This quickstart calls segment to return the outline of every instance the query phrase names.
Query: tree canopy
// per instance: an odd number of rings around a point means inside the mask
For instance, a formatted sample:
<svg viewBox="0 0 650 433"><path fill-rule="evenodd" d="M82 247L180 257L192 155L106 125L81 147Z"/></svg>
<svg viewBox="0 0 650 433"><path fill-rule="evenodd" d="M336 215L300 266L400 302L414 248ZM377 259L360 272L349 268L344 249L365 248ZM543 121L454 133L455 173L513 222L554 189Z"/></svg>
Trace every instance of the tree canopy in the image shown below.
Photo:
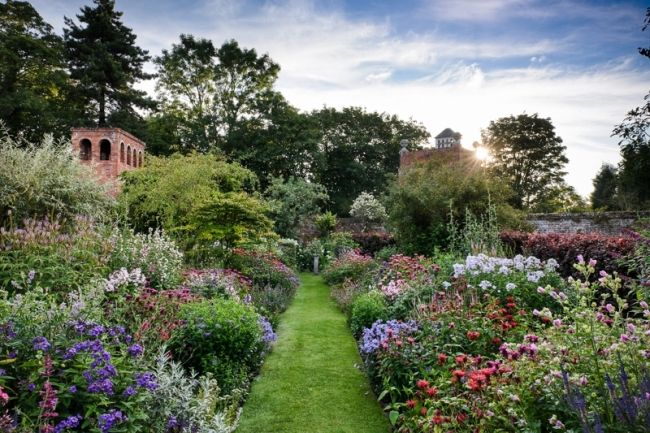
<svg viewBox="0 0 650 433"><path fill-rule="evenodd" d="M644 98L644 104L629 111L621 124L614 127L613 134L620 138L619 144L622 158L619 167L619 181L620 187L619 196L621 201L629 208L647 208L650 204L650 92ZM647 30L650 25L650 7L646 11L643 31ZM642 56L650 58L650 47L642 48L638 50Z"/></svg>
<svg viewBox="0 0 650 433"><path fill-rule="evenodd" d="M562 145L562 139L556 135L554 126L549 118L541 118L537 115L520 114L502 118L495 121L491 121L487 129L482 131L483 144L489 149L494 159L491 168L496 175L507 180L514 193L512 203L516 208L531 210L535 208L536 204L543 202L546 196L552 193L553 189L564 184L563 177L566 173L562 170L568 161L565 155L566 146Z"/></svg>
<svg viewBox="0 0 650 433"><path fill-rule="evenodd" d="M68 77L64 68L63 47L61 38L54 33L52 28L27 1L9 1L0 5L0 118L12 134L19 134L31 142L40 141L45 133L53 133L58 136L67 135L69 131L70 110L66 100L68 93Z"/></svg>
<svg viewBox="0 0 650 433"><path fill-rule="evenodd" d="M590 197L591 205L592 209L612 210L616 210L619 208L617 195L618 183L618 175L616 167L610 164L603 164L593 180L593 185L594 189Z"/></svg>
<svg viewBox="0 0 650 433"><path fill-rule="evenodd" d="M135 45L136 35L121 22L122 13L115 10L114 0L93 0L95 7L84 6L77 18L80 24L65 16L64 35L66 54L71 77L75 82L75 95L82 103L84 120L103 126L109 123L107 119L108 114L121 112L137 117L136 108L152 108L154 104L144 91L137 90L133 86L138 80L152 78L143 69L144 63L150 59L146 51Z"/></svg>

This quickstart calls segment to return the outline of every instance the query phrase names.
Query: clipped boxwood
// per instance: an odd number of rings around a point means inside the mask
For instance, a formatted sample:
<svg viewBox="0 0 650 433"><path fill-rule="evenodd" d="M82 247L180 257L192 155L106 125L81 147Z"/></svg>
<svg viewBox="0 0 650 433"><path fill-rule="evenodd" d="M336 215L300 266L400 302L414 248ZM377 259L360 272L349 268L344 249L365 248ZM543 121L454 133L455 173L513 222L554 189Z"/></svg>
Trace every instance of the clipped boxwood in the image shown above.
<svg viewBox="0 0 650 433"><path fill-rule="evenodd" d="M223 392L229 394L233 389L242 387L257 370L261 362L264 346L261 329L258 323L260 317L252 307L224 299L214 299L197 303L189 303L181 306L180 318L186 324L176 329L171 340L171 351L177 359L182 360L186 367L194 369L200 374L211 373L217 380Z"/></svg>

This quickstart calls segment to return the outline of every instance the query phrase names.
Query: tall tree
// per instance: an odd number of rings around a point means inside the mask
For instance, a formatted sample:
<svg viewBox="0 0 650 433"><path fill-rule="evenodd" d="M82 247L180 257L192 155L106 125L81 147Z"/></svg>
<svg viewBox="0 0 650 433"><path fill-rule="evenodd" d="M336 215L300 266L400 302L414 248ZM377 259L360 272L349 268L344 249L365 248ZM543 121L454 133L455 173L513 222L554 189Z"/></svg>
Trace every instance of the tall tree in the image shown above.
<svg viewBox="0 0 650 433"><path fill-rule="evenodd" d="M62 39L53 33L52 28L28 2L9 0L5 3L0 3L0 119L12 134L20 134L30 141L39 141L44 133L53 133L57 135L69 135L66 96L68 80L64 67Z"/></svg>
<svg viewBox="0 0 650 433"><path fill-rule="evenodd" d="M482 131L482 139L484 144L490 151L493 157L492 169L497 176L507 179L515 194L512 204L517 208L530 210L550 194L553 189L563 184L564 168L568 160L565 154L566 146L562 145L562 139L555 134L555 128L549 118L541 118L537 115L519 114L521 115L505 117L491 122L487 129Z"/></svg>
<svg viewBox="0 0 650 433"><path fill-rule="evenodd" d="M121 22L122 12L116 11L114 0L94 0L95 7L84 6L77 18L81 24L77 25L72 19L65 17L64 37L66 50L66 56L72 79L76 81L77 95L84 104L83 118L87 121L103 126L107 124L108 114L119 113L122 117L126 114L133 117L139 117L134 108L152 108L154 104L144 91L136 90L133 86L139 80L153 78L142 70L144 63L150 59L146 51L135 45L136 35Z"/></svg>
<svg viewBox="0 0 650 433"><path fill-rule="evenodd" d="M620 187L619 196L627 208L645 208L650 207L650 92L644 98L645 104L629 111L623 122L614 128L613 134L620 138L619 144L622 158L619 167L619 175ZM643 29L644 32L650 25L650 8L647 8ZM650 47L637 49L642 56L650 58Z"/></svg>
<svg viewBox="0 0 650 433"><path fill-rule="evenodd" d="M182 150L192 150L207 151L216 147L218 142L215 116L213 111L216 91L215 74L215 69L217 65L217 51L212 42L206 39L196 39L191 35L181 34L179 44L173 44L171 50L163 50L161 55L155 59L158 70L158 80L156 86L159 98L162 103L162 114L157 116L160 125L176 123L179 144Z"/></svg>
<svg viewBox="0 0 650 433"><path fill-rule="evenodd" d="M409 148L413 149L426 142L430 135L422 125L411 120L407 121L401 120L397 116L374 112L368 112L358 107L349 107L342 110L326 108L312 112L311 116L317 121L321 136L319 144L319 151L322 155L320 164L315 167L314 180L326 186L332 205L332 211L340 215L347 215L355 198L365 191L381 197L387 190L389 181L399 169L400 140L405 139L409 140Z"/></svg>
<svg viewBox="0 0 650 433"><path fill-rule="evenodd" d="M618 181L617 168L610 164L603 164L593 180L594 189L590 197L591 205L592 209L615 210L619 209L617 195Z"/></svg>

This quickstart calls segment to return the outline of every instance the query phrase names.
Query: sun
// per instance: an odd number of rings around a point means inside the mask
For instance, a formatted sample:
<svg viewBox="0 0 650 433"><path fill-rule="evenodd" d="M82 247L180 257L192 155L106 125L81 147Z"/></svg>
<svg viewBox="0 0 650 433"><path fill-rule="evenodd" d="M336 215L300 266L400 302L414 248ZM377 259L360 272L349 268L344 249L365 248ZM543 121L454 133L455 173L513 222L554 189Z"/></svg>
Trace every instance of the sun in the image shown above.
<svg viewBox="0 0 650 433"><path fill-rule="evenodd" d="M480 146L475 149L475 156L479 161L483 161L484 162L489 160L491 156L488 149L485 147Z"/></svg>

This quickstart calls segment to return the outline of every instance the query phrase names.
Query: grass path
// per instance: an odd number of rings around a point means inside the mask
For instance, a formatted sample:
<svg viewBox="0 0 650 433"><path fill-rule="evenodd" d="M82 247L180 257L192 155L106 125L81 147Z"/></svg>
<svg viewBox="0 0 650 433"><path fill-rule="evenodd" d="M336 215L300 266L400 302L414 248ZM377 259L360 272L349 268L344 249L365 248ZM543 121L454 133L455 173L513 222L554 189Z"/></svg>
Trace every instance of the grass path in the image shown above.
<svg viewBox="0 0 650 433"><path fill-rule="evenodd" d="M354 340L346 325L346 320L329 296L329 289L319 277L308 274L301 274L302 283L291 306L283 315L278 331L278 340L263 367L260 376L252 386L251 394L243 410L241 421L236 433L385 433L389 431L389 425L369 387L366 376L354 366L361 363Z"/></svg>

